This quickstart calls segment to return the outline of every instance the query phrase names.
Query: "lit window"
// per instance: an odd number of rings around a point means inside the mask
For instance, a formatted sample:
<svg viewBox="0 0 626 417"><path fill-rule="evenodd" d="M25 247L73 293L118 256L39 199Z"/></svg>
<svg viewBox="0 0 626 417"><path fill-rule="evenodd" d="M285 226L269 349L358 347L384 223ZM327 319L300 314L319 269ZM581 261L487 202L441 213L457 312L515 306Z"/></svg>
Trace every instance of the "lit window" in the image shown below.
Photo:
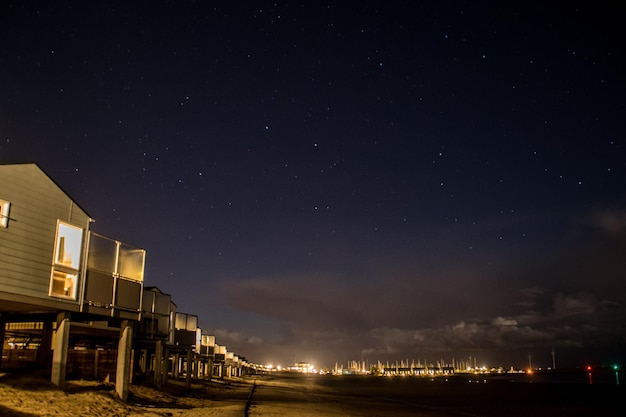
<svg viewBox="0 0 626 417"><path fill-rule="evenodd" d="M73 298L75 298L75 294L77 278L77 274L70 274L56 270L53 270L53 273L51 285L51 294L57 296L63 296Z"/></svg>
<svg viewBox="0 0 626 417"><path fill-rule="evenodd" d="M82 238L83 230L80 228L59 222L57 232L57 237L55 251L55 256L54 260L55 264L71 268L77 270L79 269L81 254Z"/></svg>
<svg viewBox="0 0 626 417"><path fill-rule="evenodd" d="M10 202L3 200L0 199L0 227L4 227L4 228L8 227L9 213L10 206Z"/></svg>
<svg viewBox="0 0 626 417"><path fill-rule="evenodd" d="M55 245L51 280L50 287L50 295L75 299L78 278L81 261L82 247L83 229L58 221L57 232Z"/></svg>

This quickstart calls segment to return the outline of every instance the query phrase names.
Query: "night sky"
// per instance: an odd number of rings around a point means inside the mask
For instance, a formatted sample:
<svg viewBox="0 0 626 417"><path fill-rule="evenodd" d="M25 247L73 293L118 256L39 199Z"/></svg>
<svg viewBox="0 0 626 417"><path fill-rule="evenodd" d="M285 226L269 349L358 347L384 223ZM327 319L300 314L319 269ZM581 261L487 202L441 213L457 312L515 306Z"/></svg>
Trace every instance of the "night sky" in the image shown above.
<svg viewBox="0 0 626 417"><path fill-rule="evenodd" d="M617 6L576 1L558 7L540 2L361 1L246 2L4 1L0 7L0 163L35 162L95 219L92 231L147 249L145 284L171 294L180 312L198 315L200 327L229 349L255 363L289 364L305 360L321 367L353 360L478 360L479 365L514 367L551 365L554 348L557 366L626 363L626 101L623 11Z"/></svg>

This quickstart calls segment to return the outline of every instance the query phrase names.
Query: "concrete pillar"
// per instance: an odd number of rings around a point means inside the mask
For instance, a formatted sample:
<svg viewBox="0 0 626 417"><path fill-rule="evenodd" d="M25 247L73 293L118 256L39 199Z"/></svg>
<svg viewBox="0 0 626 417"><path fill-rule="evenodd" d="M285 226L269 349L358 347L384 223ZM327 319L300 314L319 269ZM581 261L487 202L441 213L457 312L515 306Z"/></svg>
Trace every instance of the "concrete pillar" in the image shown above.
<svg viewBox="0 0 626 417"><path fill-rule="evenodd" d="M160 388L162 387L163 377L163 369L164 365L163 352L163 342L157 339L155 348L154 369L154 382L157 387Z"/></svg>
<svg viewBox="0 0 626 417"><path fill-rule="evenodd" d="M150 354L147 349L142 349L140 352L139 368L142 374L147 375L148 375L151 369L150 370L151 367Z"/></svg>
<svg viewBox="0 0 626 417"><path fill-rule="evenodd" d="M214 363L213 365L213 360L210 356L207 361L207 370L208 374L207 376L209 380L213 377L213 369Z"/></svg>
<svg viewBox="0 0 626 417"><path fill-rule="evenodd" d="M70 321L70 312L62 312L57 314L57 325L56 334L54 339L51 375L51 382L61 389L65 389L66 379L67 356L69 347Z"/></svg>
<svg viewBox="0 0 626 417"><path fill-rule="evenodd" d="M200 371L199 369L201 365L200 356L198 355L194 355L194 373L193 378L196 380L198 380Z"/></svg>
<svg viewBox="0 0 626 417"><path fill-rule="evenodd" d="M116 373L116 392L118 396L122 401L126 401L128 397L130 379L132 336L133 336L132 325L128 320L123 320L120 329L120 336L118 344L117 366Z"/></svg>
<svg viewBox="0 0 626 417"><path fill-rule="evenodd" d="M193 361L191 348L187 350L186 359L186 373L185 375L186 387L189 388L191 387L191 382L193 370Z"/></svg>
<svg viewBox="0 0 626 417"><path fill-rule="evenodd" d="M174 379L178 379L179 375L180 365L180 355L177 353L176 352L173 356L173 370L172 368L173 377Z"/></svg>
<svg viewBox="0 0 626 417"><path fill-rule="evenodd" d="M165 347L163 356L162 375L162 386L166 385L169 377L169 367L170 361L169 363L170 353L169 348Z"/></svg>

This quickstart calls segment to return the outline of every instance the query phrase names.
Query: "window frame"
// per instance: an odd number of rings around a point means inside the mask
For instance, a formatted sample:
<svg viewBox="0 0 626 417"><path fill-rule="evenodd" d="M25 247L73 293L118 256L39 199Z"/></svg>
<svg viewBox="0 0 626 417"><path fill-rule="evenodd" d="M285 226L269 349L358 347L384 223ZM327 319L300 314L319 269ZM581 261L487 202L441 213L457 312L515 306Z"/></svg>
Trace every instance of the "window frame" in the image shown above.
<svg viewBox="0 0 626 417"><path fill-rule="evenodd" d="M82 228L60 220L57 220L50 279L49 288L49 296L65 299L77 300L78 294L79 278L83 261L85 230ZM63 288L70 288L62 292L56 290L59 288L59 281L64 279ZM68 248L70 257L66 259L65 255ZM72 240L66 244L65 238L69 237ZM66 233L62 233L63 229L66 229ZM68 287L68 281L72 285Z"/></svg>
<svg viewBox="0 0 626 417"><path fill-rule="evenodd" d="M9 227L8 226L9 216L11 203L10 202L6 200L0 199L0 227L5 228Z"/></svg>

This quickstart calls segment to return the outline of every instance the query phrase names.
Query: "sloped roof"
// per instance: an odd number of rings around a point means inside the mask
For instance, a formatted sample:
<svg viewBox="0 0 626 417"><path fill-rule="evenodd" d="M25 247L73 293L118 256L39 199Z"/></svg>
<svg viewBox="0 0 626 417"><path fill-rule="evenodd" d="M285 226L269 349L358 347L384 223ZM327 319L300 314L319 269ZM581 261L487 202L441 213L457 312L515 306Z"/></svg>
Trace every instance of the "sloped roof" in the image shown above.
<svg viewBox="0 0 626 417"><path fill-rule="evenodd" d="M0 169L10 169L18 166L27 167L35 171L37 171L42 175L43 175L49 180L64 194L77 206L93 221L93 219L85 209L75 200L49 175L40 167L36 163L32 162L24 162L22 163L0 163Z"/></svg>

